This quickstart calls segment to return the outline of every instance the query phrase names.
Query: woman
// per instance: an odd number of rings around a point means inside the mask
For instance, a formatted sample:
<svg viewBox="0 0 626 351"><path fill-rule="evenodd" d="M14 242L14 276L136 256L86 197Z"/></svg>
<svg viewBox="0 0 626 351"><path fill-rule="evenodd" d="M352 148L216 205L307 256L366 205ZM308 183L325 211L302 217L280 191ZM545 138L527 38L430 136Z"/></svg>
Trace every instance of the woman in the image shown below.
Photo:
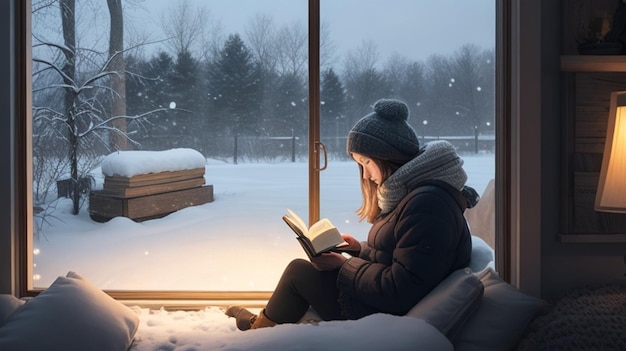
<svg viewBox="0 0 626 351"><path fill-rule="evenodd" d="M467 176L462 167L463 162L452 145L445 141L429 142L421 148L414 130L408 124L409 109L405 102L383 98L375 103L373 112L360 119L348 134L347 151L357 163L360 171L363 202L356 214L373 224L366 242L360 242L349 234L341 234L349 244L348 250L359 253L351 258L337 253L327 253L310 260L296 259L288 265L268 303L258 316L239 306L228 307L226 314L236 318L237 327L242 330L272 326L276 324L298 322L311 306L323 320L356 319L375 313L405 314L422 298L453 271L468 266L471 252L471 236L462 211L470 205L476 204L477 198L466 199L464 195L476 193L463 191Z"/></svg>

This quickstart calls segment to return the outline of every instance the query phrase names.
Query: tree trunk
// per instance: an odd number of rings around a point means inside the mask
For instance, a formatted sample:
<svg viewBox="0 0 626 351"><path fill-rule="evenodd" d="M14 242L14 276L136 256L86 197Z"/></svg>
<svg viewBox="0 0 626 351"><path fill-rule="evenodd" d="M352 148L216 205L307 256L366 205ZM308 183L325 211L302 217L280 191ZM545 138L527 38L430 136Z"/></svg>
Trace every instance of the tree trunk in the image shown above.
<svg viewBox="0 0 626 351"><path fill-rule="evenodd" d="M111 75L111 87L113 94L111 101L111 116L126 116L126 94L125 71L125 63L123 54L124 40L122 4L122 0L107 0L108 7L110 15L110 32L109 55L112 58L108 70L118 73ZM110 136L110 150L126 150L128 147L126 118L114 119L113 125L114 131Z"/></svg>
<svg viewBox="0 0 626 351"><path fill-rule="evenodd" d="M76 122L76 94L73 88L66 88L64 100L66 115L66 122L68 134L71 181L73 208L73 214L78 214L79 210L79 202L80 194L78 184L78 168L77 157L79 144L78 141ZM65 62L61 70L65 73L64 83L71 87L75 86L75 73L76 69L75 64L76 45L75 30L75 0L60 0L64 44L67 49L63 51L65 58Z"/></svg>

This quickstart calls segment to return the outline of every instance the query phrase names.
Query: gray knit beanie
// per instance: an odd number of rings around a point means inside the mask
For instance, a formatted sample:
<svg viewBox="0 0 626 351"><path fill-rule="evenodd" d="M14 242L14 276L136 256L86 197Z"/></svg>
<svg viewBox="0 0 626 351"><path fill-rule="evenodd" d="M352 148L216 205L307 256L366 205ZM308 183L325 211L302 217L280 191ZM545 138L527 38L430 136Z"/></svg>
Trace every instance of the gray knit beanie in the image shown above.
<svg viewBox="0 0 626 351"><path fill-rule="evenodd" d="M404 163L414 158L419 152L419 142L414 130L407 122L409 114L408 106L402 101L391 99L380 99L374 105L374 111L359 120L348 134L347 148L348 154L354 152L378 159L400 163Z"/></svg>

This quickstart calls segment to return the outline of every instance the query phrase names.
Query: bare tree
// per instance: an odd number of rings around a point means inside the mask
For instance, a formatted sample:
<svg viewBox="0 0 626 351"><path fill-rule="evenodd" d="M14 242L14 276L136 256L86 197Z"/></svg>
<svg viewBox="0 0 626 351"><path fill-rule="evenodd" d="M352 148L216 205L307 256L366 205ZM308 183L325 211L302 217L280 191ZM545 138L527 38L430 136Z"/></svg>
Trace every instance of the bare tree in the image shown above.
<svg viewBox="0 0 626 351"><path fill-rule="evenodd" d="M308 61L308 43L307 30L299 23L294 23L277 30L274 19L272 15L257 13L246 26L245 33L246 43L257 60L265 68L273 72L277 72L278 62L282 62L278 73L294 73L294 69L302 71L301 67ZM328 22L322 22L320 30L320 59L321 67L331 66L336 60L335 46L330 37Z"/></svg>
<svg viewBox="0 0 626 351"><path fill-rule="evenodd" d="M376 43L370 40L364 40L361 44L355 51L348 52L344 60L344 67L343 76L346 81L351 79L356 75L363 71L374 70L379 61L380 57Z"/></svg>
<svg viewBox="0 0 626 351"><path fill-rule="evenodd" d="M66 49L62 50L65 57L65 62L61 70L64 84L70 87L75 86L76 76L76 43L75 20L75 0L60 0L64 45ZM76 121L76 110L77 93L75 89L65 89L64 103L65 101L66 121L70 146L69 153L72 183L74 190L72 195L74 214L78 214L79 208L79 201L80 195L78 191L78 155L78 137Z"/></svg>
<svg viewBox="0 0 626 351"><path fill-rule="evenodd" d="M277 67L279 75L295 75L299 77L305 77L307 72L308 52L308 31L300 21L296 21L279 29L276 40L279 44L278 49L278 63Z"/></svg>
<svg viewBox="0 0 626 351"><path fill-rule="evenodd" d="M453 56L451 74L454 81L451 85L451 89L453 93L452 99L452 106L455 110L455 114L459 117L458 124L466 124L477 134L481 125L481 120L485 118L480 98L478 97L482 94L482 81L481 77L483 73L481 69L480 64L483 58L480 49L475 45L468 44L461 47Z"/></svg>
<svg viewBox="0 0 626 351"><path fill-rule="evenodd" d="M343 77L347 93L347 104L348 108L346 114L349 123L354 123L359 118L371 110L371 106L377 99L388 96L390 91L387 79L377 67L379 56L377 45L372 41L364 41L361 46L354 51L348 53L345 59Z"/></svg>
<svg viewBox="0 0 626 351"><path fill-rule="evenodd" d="M115 104L111 105L111 96L124 98L124 81L115 81L114 77L124 77L124 65L113 68L116 58L124 55L123 43L119 36L123 35L123 31L113 34L117 39L117 43L110 43L111 50L109 54L97 50L93 48L88 49L77 47L77 25L75 0L58 0L61 19L61 31L63 42L45 41L34 34L35 43L32 48L42 55L33 55L33 76L48 76L52 72L56 73L56 78L47 77L41 86L33 86L33 101L41 102L41 105L33 104L33 124L39 134L35 140L46 144L33 147L34 151L42 152L42 147L54 148L58 144L68 148L68 161L70 188L69 193L73 203L73 213L78 215L80 207L81 182L87 170L93 169L97 153L102 151L97 143L103 146L106 151L110 151L108 136L115 134L129 142L133 142L125 130L121 130L119 120L142 120L153 114L167 110L163 108L128 117L125 112L125 105L115 111ZM63 168L65 163L56 163L52 160L41 160L51 153L44 149L42 154L33 156L33 163L38 162L42 167ZM62 92L63 103L59 104L54 97L55 92ZM121 0L116 0L115 9L121 10ZM44 17L53 13L41 13ZM61 172L52 170L56 175ZM120 12L112 16L119 16Z"/></svg>
<svg viewBox="0 0 626 351"><path fill-rule="evenodd" d="M206 16L204 19L204 26L201 39L200 58L205 62L209 62L217 56L225 39L224 31L224 27L221 21L213 17L210 12L206 11Z"/></svg>
<svg viewBox="0 0 626 351"><path fill-rule="evenodd" d="M112 95L111 100L111 115L116 116L122 116L126 115L126 94L124 50L124 40L122 0L107 0L107 3L110 15L109 63L109 70L115 72L110 78L110 83ZM127 130L126 119L121 118L113 121L113 127L117 132L110 134L110 150L127 150L127 141L126 134Z"/></svg>
<svg viewBox="0 0 626 351"><path fill-rule="evenodd" d="M402 84L408 75L410 67L412 62L407 58L397 53L393 53L387 60L384 65L383 71L389 79L392 86L393 92L397 97L401 97L402 92L400 89Z"/></svg>
<svg viewBox="0 0 626 351"><path fill-rule="evenodd" d="M320 29L320 65L323 70L330 68L334 65L338 58L336 54L336 48L334 43L331 38L330 33L328 22L321 22Z"/></svg>
<svg viewBox="0 0 626 351"><path fill-rule="evenodd" d="M185 52L193 53L194 45L200 45L205 29L206 18L209 17L207 11L203 7L192 8L189 1L179 0L172 5L168 10L166 15L162 15L161 20L164 32L169 40L165 43L175 55Z"/></svg>
<svg viewBox="0 0 626 351"><path fill-rule="evenodd" d="M425 73L428 86L425 92L426 96L421 108L424 113L424 119L428 121L426 134L441 136L444 133L458 133L458 129L455 125L450 105L451 88L450 85L453 84L453 77L451 77L451 68L450 60L442 55L436 54L430 56L427 60Z"/></svg>
<svg viewBox="0 0 626 351"><path fill-rule="evenodd" d="M247 45L257 61L260 63L263 68L269 72L274 72L277 65L277 49L276 28L274 22L273 17L269 15L257 13L251 20L246 27L245 32Z"/></svg>

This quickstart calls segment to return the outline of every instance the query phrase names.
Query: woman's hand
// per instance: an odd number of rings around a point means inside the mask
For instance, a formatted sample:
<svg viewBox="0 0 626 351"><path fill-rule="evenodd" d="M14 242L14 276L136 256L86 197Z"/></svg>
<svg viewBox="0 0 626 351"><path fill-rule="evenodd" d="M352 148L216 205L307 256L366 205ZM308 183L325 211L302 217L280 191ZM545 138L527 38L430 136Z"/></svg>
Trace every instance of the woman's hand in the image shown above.
<svg viewBox="0 0 626 351"><path fill-rule="evenodd" d="M319 256L311 258L311 262L313 266L317 269L321 271L327 271L336 269L340 268L347 259L347 258L342 255L337 253L332 252L330 253L324 253Z"/></svg>
<svg viewBox="0 0 626 351"><path fill-rule="evenodd" d="M357 254L352 256L358 256L358 253L360 253L361 247L361 243L357 239L352 236L348 234L342 234L343 239L350 245L346 247L341 248L345 251L349 251Z"/></svg>

